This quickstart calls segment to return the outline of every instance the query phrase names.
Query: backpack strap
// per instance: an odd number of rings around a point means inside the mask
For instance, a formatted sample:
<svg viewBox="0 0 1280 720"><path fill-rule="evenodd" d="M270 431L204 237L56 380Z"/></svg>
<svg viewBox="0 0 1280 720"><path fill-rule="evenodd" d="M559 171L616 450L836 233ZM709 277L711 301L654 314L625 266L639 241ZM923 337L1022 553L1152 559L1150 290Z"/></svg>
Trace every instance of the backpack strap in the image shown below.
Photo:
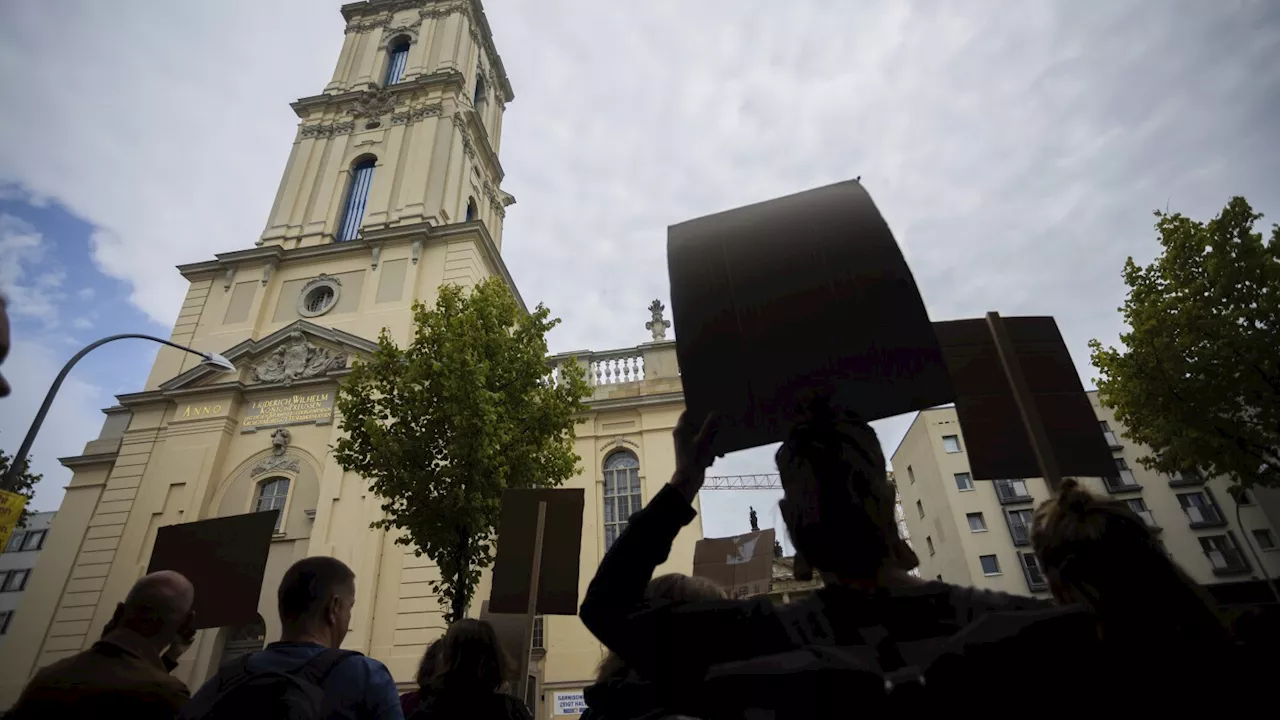
<svg viewBox="0 0 1280 720"><path fill-rule="evenodd" d="M314 656L294 672L313 684L322 687L326 678L337 665L347 658L354 655L362 655L355 651L330 648L323 651Z"/></svg>

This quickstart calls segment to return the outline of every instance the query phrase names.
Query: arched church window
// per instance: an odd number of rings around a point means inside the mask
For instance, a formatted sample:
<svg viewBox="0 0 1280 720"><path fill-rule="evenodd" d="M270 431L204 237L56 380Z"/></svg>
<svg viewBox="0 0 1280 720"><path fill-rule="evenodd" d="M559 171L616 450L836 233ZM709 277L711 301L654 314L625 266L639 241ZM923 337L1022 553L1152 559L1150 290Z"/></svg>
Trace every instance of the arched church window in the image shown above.
<svg viewBox="0 0 1280 720"><path fill-rule="evenodd" d="M609 455L605 460L603 468L604 484L603 493L605 545L606 550L610 547L635 512L641 509L642 503L639 475L640 463L635 454L627 450L620 450Z"/></svg>
<svg viewBox="0 0 1280 720"><path fill-rule="evenodd" d="M477 219L478 215L478 209L474 197L469 197L466 210L465 221L469 222Z"/></svg>
<svg viewBox="0 0 1280 720"><path fill-rule="evenodd" d="M478 110L487 100L487 89L483 72L483 68L477 65L475 89L473 100L473 104Z"/></svg>
<svg viewBox="0 0 1280 720"><path fill-rule="evenodd" d="M386 76L384 82L384 86L389 86L401 82L406 67L410 44L409 38L399 38L393 42L389 50L389 57Z"/></svg>
<svg viewBox="0 0 1280 720"><path fill-rule="evenodd" d="M284 510L289 491L290 481L286 478L278 477L265 479L259 484L254 506L254 512L261 512L275 510L277 514L274 532L279 533L283 530Z"/></svg>
<svg viewBox="0 0 1280 720"><path fill-rule="evenodd" d="M233 629L227 637L223 647L221 665L241 657L247 654L259 651L264 648L266 630L264 621L260 616L256 616L254 621Z"/></svg>
<svg viewBox="0 0 1280 720"><path fill-rule="evenodd" d="M341 241L349 241L355 239L360 229L367 203L376 162L375 158L366 158L353 167L345 205L337 239Z"/></svg>

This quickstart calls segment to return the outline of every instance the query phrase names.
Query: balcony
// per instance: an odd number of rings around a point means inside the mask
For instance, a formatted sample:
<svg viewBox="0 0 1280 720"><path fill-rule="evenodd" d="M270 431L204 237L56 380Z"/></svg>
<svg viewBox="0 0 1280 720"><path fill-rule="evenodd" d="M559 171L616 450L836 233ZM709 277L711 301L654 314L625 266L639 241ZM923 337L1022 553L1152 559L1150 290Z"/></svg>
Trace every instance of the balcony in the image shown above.
<svg viewBox="0 0 1280 720"><path fill-rule="evenodd" d="M1024 546L1030 544L1030 530L1029 526L1023 523L1010 521L1009 527L1013 542L1015 546Z"/></svg>
<svg viewBox="0 0 1280 720"><path fill-rule="evenodd" d="M1027 489L1024 481L1020 480L995 480L994 484L1000 503L1004 505L1033 502L1033 499Z"/></svg>
<svg viewBox="0 0 1280 720"><path fill-rule="evenodd" d="M1115 433L1111 430L1107 430L1103 433L1106 441L1110 449L1115 450L1121 449L1123 447Z"/></svg>
<svg viewBox="0 0 1280 720"><path fill-rule="evenodd" d="M1178 487L1202 485L1206 482L1206 478L1200 472L1193 470L1170 474L1169 486L1174 487Z"/></svg>
<svg viewBox="0 0 1280 720"><path fill-rule="evenodd" d="M1206 554L1213 568L1214 574L1219 576L1240 574L1249 572L1249 566L1243 555L1238 549L1230 548L1221 548L1223 549L1207 550Z"/></svg>
<svg viewBox="0 0 1280 720"><path fill-rule="evenodd" d="M1226 525L1226 520L1215 507L1207 505L1191 505L1183 508L1188 516L1192 528L1197 529L1215 527L1221 527Z"/></svg>
<svg viewBox="0 0 1280 720"><path fill-rule="evenodd" d="M1142 489L1141 485L1137 483L1132 473L1129 469L1119 469L1119 478L1111 478L1103 477L1104 484L1109 492L1113 494L1117 493L1126 492L1138 491Z"/></svg>

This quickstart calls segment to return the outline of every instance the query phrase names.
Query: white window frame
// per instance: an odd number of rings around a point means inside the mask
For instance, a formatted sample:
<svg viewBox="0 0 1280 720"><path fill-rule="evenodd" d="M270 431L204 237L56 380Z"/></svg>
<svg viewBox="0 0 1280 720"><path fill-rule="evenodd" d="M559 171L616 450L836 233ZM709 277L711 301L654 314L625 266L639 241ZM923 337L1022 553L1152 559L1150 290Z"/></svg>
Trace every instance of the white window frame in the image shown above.
<svg viewBox="0 0 1280 720"><path fill-rule="evenodd" d="M622 449L611 453L605 457L602 466L602 526L604 547L607 551L629 522L631 516L643 507L643 488L640 473L641 466L638 456L630 450ZM618 501L625 498L627 502L626 518L621 517L621 505ZM625 487L618 484L622 480L626 481L625 492L618 492L618 488ZM635 464L622 464L630 460ZM611 480L613 484L613 492L610 491ZM610 520L610 509L612 509L612 520Z"/></svg>
<svg viewBox="0 0 1280 720"><path fill-rule="evenodd" d="M997 555L993 554L979 555L979 563L985 577L992 577L1002 575L1002 571L1000 565ZM990 558L994 561L996 569L992 572L988 572L983 561L984 558Z"/></svg>
<svg viewBox="0 0 1280 720"><path fill-rule="evenodd" d="M956 483L957 489L960 492L970 492L975 489L971 473L967 472L962 472L958 473L954 473L953 477ZM960 481L963 476L965 486L961 488L961 483Z"/></svg>
<svg viewBox="0 0 1280 720"><path fill-rule="evenodd" d="M984 513L980 511L976 512L966 513L966 517L971 533L979 533L988 532L989 528L986 523ZM975 529L973 521L974 519L978 520L980 527Z"/></svg>
<svg viewBox="0 0 1280 720"><path fill-rule="evenodd" d="M942 443L944 448L944 452L948 454L955 454L963 452L959 437L958 435L947 435L942 437ZM954 441L954 449L951 449L948 445L948 439Z"/></svg>
<svg viewBox="0 0 1280 720"><path fill-rule="evenodd" d="M279 510L273 530L274 535L279 536L285 533L289 503L294 485L294 478L287 475L272 475L258 481L255 485L252 502L252 512L262 512L270 510ZM273 485L282 480L285 486L283 495L264 496L264 491L269 485ZM268 501L269 507L264 507L264 500ZM278 499L279 505L275 504Z"/></svg>

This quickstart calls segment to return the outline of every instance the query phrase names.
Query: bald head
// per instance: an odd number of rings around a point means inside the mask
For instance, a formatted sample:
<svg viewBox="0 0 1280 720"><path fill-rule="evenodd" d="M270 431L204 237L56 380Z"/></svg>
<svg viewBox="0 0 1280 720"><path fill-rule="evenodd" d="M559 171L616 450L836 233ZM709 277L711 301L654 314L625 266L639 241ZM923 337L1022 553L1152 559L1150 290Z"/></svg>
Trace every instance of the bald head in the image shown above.
<svg viewBox="0 0 1280 720"><path fill-rule="evenodd" d="M156 643L167 644L186 621L190 615L194 599L194 588L188 579L175 571L161 571L144 576L137 581L120 607L118 627L129 629Z"/></svg>

